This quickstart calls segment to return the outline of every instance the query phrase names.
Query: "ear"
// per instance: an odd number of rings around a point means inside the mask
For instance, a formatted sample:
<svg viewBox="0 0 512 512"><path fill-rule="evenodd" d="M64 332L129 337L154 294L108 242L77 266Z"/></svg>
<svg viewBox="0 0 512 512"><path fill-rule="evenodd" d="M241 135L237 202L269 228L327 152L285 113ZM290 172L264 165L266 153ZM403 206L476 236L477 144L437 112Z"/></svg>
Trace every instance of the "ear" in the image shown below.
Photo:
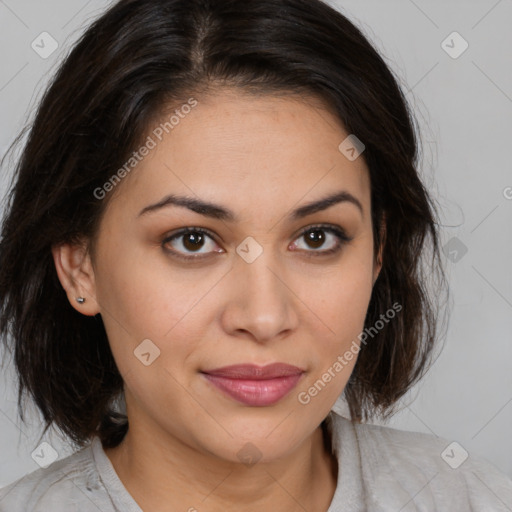
<svg viewBox="0 0 512 512"><path fill-rule="evenodd" d="M96 299L96 294L95 277L89 253L87 249L87 245L85 242L80 244L64 244L52 247L52 253L56 269L60 283L67 293L68 299L73 308L87 316L94 316L100 312L99 306ZM81 304L76 301L79 296L85 298L85 302Z"/></svg>
<svg viewBox="0 0 512 512"><path fill-rule="evenodd" d="M385 212L382 215L380 227L380 244L376 261L374 261L374 268L373 285L374 285L382 268L383 254L386 241L386 217Z"/></svg>

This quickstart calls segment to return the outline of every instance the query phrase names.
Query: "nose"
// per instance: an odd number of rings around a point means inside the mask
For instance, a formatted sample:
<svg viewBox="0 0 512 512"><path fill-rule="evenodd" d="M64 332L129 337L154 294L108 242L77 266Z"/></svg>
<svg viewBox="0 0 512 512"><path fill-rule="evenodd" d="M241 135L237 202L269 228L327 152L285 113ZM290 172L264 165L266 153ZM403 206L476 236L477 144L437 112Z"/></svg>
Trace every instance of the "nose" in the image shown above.
<svg viewBox="0 0 512 512"><path fill-rule="evenodd" d="M300 300L294 292L290 276L278 262L278 258L271 256L271 249L266 249L255 261L249 263L240 258L235 262L234 267L229 274L229 289L226 294L228 298L222 313L222 322L224 330L234 336L245 336L262 343L287 335L297 327L299 318L298 309L300 305Z"/></svg>

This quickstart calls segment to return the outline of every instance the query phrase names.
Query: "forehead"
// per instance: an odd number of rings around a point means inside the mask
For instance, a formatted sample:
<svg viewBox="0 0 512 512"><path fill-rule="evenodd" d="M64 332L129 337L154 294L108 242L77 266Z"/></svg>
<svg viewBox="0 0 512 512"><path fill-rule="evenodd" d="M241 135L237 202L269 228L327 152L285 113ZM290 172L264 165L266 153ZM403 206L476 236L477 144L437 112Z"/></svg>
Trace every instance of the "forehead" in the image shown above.
<svg viewBox="0 0 512 512"><path fill-rule="evenodd" d="M225 90L212 95L197 98L197 104L191 109L173 105L172 111L163 115L147 133L154 146L123 181L119 195L125 199L120 201L121 207L131 210L139 209L171 192L185 194L227 205L236 212L255 208L275 213L300 202L308 202L336 190L347 190L369 208L369 179L367 167L362 156L350 162L338 147L350 135L324 103L314 97L254 95L231 90ZM172 126L168 121L177 109L180 115L174 115Z"/></svg>

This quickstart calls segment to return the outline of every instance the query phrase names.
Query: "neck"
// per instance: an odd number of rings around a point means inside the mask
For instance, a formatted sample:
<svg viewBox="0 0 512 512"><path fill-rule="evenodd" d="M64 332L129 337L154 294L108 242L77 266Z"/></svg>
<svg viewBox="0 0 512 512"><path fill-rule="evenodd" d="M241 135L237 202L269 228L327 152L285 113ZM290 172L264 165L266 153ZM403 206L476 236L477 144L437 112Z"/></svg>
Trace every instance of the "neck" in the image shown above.
<svg viewBox="0 0 512 512"><path fill-rule="evenodd" d="M149 435L137 426L131 425L122 443L114 448L104 450L124 486L143 510L162 511L185 511L194 512L206 509L211 512L221 512L232 508L234 503L247 512L266 510L277 512L303 511L326 512L332 500L336 486L337 476L337 460L331 453L330 437L322 424L294 452L279 460L263 463L259 462L250 466L220 459L209 453L201 452L175 438L165 438L165 442L153 441L148 444L147 439L160 439Z"/></svg>

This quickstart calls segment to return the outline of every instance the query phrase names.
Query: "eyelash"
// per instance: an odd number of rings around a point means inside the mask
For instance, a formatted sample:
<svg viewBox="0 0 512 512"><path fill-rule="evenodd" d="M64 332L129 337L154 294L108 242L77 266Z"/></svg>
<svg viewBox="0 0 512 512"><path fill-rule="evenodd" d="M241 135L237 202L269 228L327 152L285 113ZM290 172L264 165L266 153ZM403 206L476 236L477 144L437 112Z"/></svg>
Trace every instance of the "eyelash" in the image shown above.
<svg viewBox="0 0 512 512"><path fill-rule="evenodd" d="M335 235L338 240L335 247L327 250L322 251L318 250L306 251L308 253L307 257L318 257L327 256L339 252L344 244L350 242L353 238L346 235L345 231L337 226L321 224L316 224L303 229L295 239L297 239L312 231L321 230ZM178 231L171 236L167 237L162 241L162 245L165 251L169 253L174 257L187 261L203 259L209 257L200 255L192 256L185 256L177 251L165 248L165 244L179 237L192 233L199 233L204 234L215 240L215 238L210 231L199 227L189 227Z"/></svg>

